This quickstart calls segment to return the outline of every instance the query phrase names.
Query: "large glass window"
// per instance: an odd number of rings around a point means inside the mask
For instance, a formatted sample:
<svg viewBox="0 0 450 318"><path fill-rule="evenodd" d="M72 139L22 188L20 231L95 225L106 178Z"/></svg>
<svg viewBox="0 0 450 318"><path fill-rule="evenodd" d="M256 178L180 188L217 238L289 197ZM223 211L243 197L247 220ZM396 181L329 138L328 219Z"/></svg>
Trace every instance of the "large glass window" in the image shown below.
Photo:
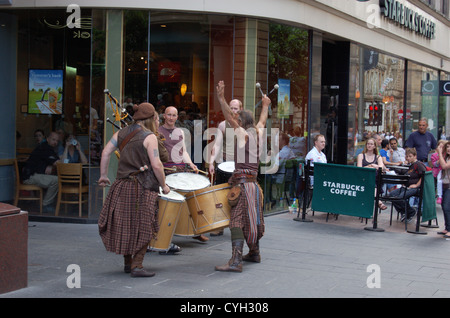
<svg viewBox="0 0 450 318"><path fill-rule="evenodd" d="M105 42L104 11L99 10L81 9L79 27L71 28L67 25L68 13L64 10L22 10L15 12L18 18L18 43L17 90L16 128L21 137L16 144L18 154L19 166L22 167L33 149L38 145L34 137L36 130L41 129L46 137L54 130L60 137L57 151L61 156L66 144L66 138L73 135L81 147L80 149L87 158L88 162L83 170L84 182L93 185L98 178L98 166L101 152L104 94L104 66ZM37 70L42 74L54 74L61 71L63 75L62 84L57 88L58 94L56 108L52 108L50 104L51 99L48 81L36 79L36 87L28 88L30 70ZM78 210L76 206L70 206L66 209L63 205L58 215L64 217L78 217ZM19 201L20 206L32 214L39 211L39 206L30 201ZM91 196L90 207L83 206L83 218L92 218L90 213L97 201ZM31 100L30 95L36 95L39 99ZM90 191L91 195L96 191Z"/></svg>
<svg viewBox="0 0 450 318"><path fill-rule="evenodd" d="M351 46L350 71L350 95L349 97L350 105L357 105L354 112L349 111L349 126L351 130L349 132L349 153L348 164L355 164L357 154L362 151L366 140L371 137L378 135L383 139L389 139L395 136L401 146L404 139L402 135L403 129L404 83L405 61L402 59L380 53L380 52L352 44Z"/></svg>
<svg viewBox="0 0 450 318"><path fill-rule="evenodd" d="M124 11L124 41L123 82L124 91L123 96L123 105L125 108L148 100L148 91L149 57L148 50L149 28L149 11Z"/></svg>
<svg viewBox="0 0 450 318"><path fill-rule="evenodd" d="M418 129L418 123L421 118L427 118L429 131L437 138L438 132L438 114L439 94L438 71L434 70L413 62L408 62L408 76L407 99L406 103L407 107L406 114L406 138L414 131Z"/></svg>
<svg viewBox="0 0 450 318"><path fill-rule="evenodd" d="M279 88L270 95L272 102L270 119L267 125L270 129L271 144L279 144L279 150L280 166L278 172L272 175L264 175L263 184L265 191L266 211L273 211L285 209L292 204L293 199L299 197L300 187L299 167L303 162L307 153L309 78L309 35L308 31L291 26L274 23L269 23L269 31L268 84L266 89L270 92L277 84Z"/></svg>
<svg viewBox="0 0 450 318"><path fill-rule="evenodd" d="M439 139L450 140L450 96L440 96L439 99L439 118L438 116L439 121L438 128L439 126L438 135ZM450 74L441 71L440 81L450 81Z"/></svg>

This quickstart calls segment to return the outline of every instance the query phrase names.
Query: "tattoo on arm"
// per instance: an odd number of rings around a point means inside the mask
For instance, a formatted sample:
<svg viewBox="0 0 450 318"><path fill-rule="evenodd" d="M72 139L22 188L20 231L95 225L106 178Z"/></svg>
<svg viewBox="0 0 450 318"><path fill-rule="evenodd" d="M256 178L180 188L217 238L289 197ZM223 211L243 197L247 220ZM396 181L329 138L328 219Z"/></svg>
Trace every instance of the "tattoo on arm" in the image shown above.
<svg viewBox="0 0 450 318"><path fill-rule="evenodd" d="M159 153L157 149L154 149L154 157L157 158L159 157Z"/></svg>

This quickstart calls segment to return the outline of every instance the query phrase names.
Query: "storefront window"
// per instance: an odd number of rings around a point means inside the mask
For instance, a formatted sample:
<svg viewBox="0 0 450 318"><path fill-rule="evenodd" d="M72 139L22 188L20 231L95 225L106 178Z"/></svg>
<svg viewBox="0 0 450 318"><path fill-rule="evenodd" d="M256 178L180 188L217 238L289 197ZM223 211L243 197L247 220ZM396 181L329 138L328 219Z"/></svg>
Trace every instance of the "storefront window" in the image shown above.
<svg viewBox="0 0 450 318"><path fill-rule="evenodd" d="M388 139L395 137L401 146L405 138L401 134L404 130L403 123L404 91L404 83L405 61L401 59L381 53L377 51L351 44L350 87L350 105L356 105L355 112L349 111L349 149L348 164L356 164L356 157L363 150L366 139L378 135L383 139Z"/></svg>
<svg viewBox="0 0 450 318"><path fill-rule="evenodd" d="M124 59L123 64L124 70L123 85L124 89L122 106L126 108L148 100L148 91L149 57L148 50L149 28L149 11L124 11ZM128 108L128 110L132 115L132 109Z"/></svg>
<svg viewBox="0 0 450 318"><path fill-rule="evenodd" d="M73 135L87 159L83 173L84 183L92 185L98 176L95 172L95 167L99 162L102 140L101 132L102 112L104 81L104 41L103 12L82 8L80 26L69 29L66 10L27 10L15 12L18 19L18 58L21 62L17 64L17 105L16 128L22 137L16 143L20 168L24 166L29 154L37 145L33 136L36 129L42 129L46 137L54 130L60 137L57 150L59 155L64 151L67 137ZM69 204L67 210L64 206L60 209L59 216L66 217L78 217L78 207ZM21 201L18 204L32 214L39 213L39 205L33 202ZM39 78L54 78L62 74L60 82L56 87L49 87L51 80L39 80ZM86 203L83 207L83 218L90 218L90 207ZM34 83L32 88L28 83ZM53 211L49 215L56 215ZM88 200L92 203L96 200Z"/></svg>
<svg viewBox="0 0 450 318"><path fill-rule="evenodd" d="M439 101L439 128L438 132L439 136L439 139L450 140L450 96L440 96ZM440 81L450 81L450 74L441 71Z"/></svg>
<svg viewBox="0 0 450 318"><path fill-rule="evenodd" d="M262 178L265 191L266 212L287 209L292 203L294 198L299 198L300 188L299 168L304 162L304 158L308 152L307 145L308 118L309 70L309 35L308 31L294 27L280 24L269 23L269 53L268 64L269 70L267 90L270 92L277 84L279 88L270 95L272 102L270 119L268 125L270 129L270 138L275 139L280 151L280 167L278 173L271 175L266 175Z"/></svg>
<svg viewBox="0 0 450 318"><path fill-rule="evenodd" d="M437 139L438 131L438 116L439 94L438 71L434 70L412 62L408 62L408 76L406 122L406 138L414 131L418 129L418 123L421 118L426 118L428 121L428 129Z"/></svg>

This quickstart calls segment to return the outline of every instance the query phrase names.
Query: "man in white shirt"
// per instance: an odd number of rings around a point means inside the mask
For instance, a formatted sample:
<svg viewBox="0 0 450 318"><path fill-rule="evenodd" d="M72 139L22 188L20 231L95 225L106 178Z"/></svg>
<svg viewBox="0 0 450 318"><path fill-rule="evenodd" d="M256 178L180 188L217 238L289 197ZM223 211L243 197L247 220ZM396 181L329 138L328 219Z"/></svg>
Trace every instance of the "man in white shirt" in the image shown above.
<svg viewBox="0 0 450 318"><path fill-rule="evenodd" d="M391 138L389 141L391 149L388 153L389 158L391 163L404 163L406 159L405 158L405 151L403 148L399 147L398 146L398 142L396 138Z"/></svg>
<svg viewBox="0 0 450 318"><path fill-rule="evenodd" d="M323 163L327 163L327 159L325 154L321 151L325 148L326 141L324 135L319 134L314 137L314 146L310 151L305 158L305 162L311 161L310 162L310 164L313 168L315 162ZM313 185L314 183L314 177L310 175L310 184Z"/></svg>
<svg viewBox="0 0 450 318"><path fill-rule="evenodd" d="M325 136L320 134L315 136L314 141L314 146L310 151L305 158L306 161L311 161L311 166L314 166L314 162L327 163L326 155L321 151L325 148Z"/></svg>

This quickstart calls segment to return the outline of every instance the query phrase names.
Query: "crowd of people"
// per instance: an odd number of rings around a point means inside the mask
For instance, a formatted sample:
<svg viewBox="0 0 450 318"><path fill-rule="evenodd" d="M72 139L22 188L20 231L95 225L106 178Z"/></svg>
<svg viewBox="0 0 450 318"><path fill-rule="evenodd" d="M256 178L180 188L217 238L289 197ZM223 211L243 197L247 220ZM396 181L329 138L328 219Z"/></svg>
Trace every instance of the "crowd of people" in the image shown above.
<svg viewBox="0 0 450 318"><path fill-rule="evenodd" d="M193 163L185 144L184 128L192 134L196 123L201 122L203 132L207 126L203 116L161 104L156 109L152 104L145 102L127 108L132 118L131 123L114 134L103 149L100 165L100 177L97 183L101 186L111 186L99 217L99 231L107 250L124 256L124 271L135 277L152 277L154 273L143 269L143 260L151 240L159 230L157 216L158 193L168 194L171 190L166 183L166 177L175 166L175 172L188 171L198 174L200 166ZM263 193L257 181L259 169L260 147L264 141L262 128L265 128L270 100L267 96L263 96L259 121L255 122L252 112L244 110L239 100L226 101L224 94L225 83L219 82L216 89L222 112L225 118L218 127L222 133L216 136L207 167L210 175L217 175L217 164L234 156L235 169L229 180L216 180L216 182L230 182L242 192L237 205L232 207L230 225L232 246L231 259L223 265L214 267L219 271L242 272L242 261L261 262L259 241L264 235L263 201L256 198L263 198ZM427 131L427 119L419 120L419 129L411 134L405 142L405 148L401 147L402 142L391 134L366 136L364 148L356 157L358 167L388 170L396 166L407 165L410 182L407 188L388 187L389 195L395 197L403 196L405 190L407 198L416 195L421 182L420 175L430 166L436 181L437 203L442 205L445 221L445 228L440 234L450 238L450 143L445 140L436 141L433 135ZM57 194L58 184L55 168L57 163L89 162L77 138L60 130L55 130L47 136L38 128L33 134L37 145L26 162L23 171L23 183L37 185L47 190L43 201L44 213L54 212L53 204ZM279 147L271 173L276 184L285 172L284 162L291 159L301 158L312 163L328 163L324 151L327 141L323 134L315 134L313 140L314 144L310 151L306 151L306 138L301 135L300 127L295 127L291 136L282 131L276 136ZM117 171L117 177L112 185L108 178L110 156L119 148L121 154ZM417 211L407 201L405 206L400 202L393 203L395 208L402 215L402 221L410 222ZM232 128L237 136L236 149L226 149L225 128ZM170 251L175 253L181 250L178 246L171 244ZM203 234L193 237L203 242L208 240ZM249 254L243 255L244 242L248 244ZM236 159L238 153L244 154L242 161ZM387 209L384 204L380 203L380 209ZM175 147L180 144L184 146L174 151ZM251 145L259 145L255 150ZM128 150L122 151L126 145Z"/></svg>

